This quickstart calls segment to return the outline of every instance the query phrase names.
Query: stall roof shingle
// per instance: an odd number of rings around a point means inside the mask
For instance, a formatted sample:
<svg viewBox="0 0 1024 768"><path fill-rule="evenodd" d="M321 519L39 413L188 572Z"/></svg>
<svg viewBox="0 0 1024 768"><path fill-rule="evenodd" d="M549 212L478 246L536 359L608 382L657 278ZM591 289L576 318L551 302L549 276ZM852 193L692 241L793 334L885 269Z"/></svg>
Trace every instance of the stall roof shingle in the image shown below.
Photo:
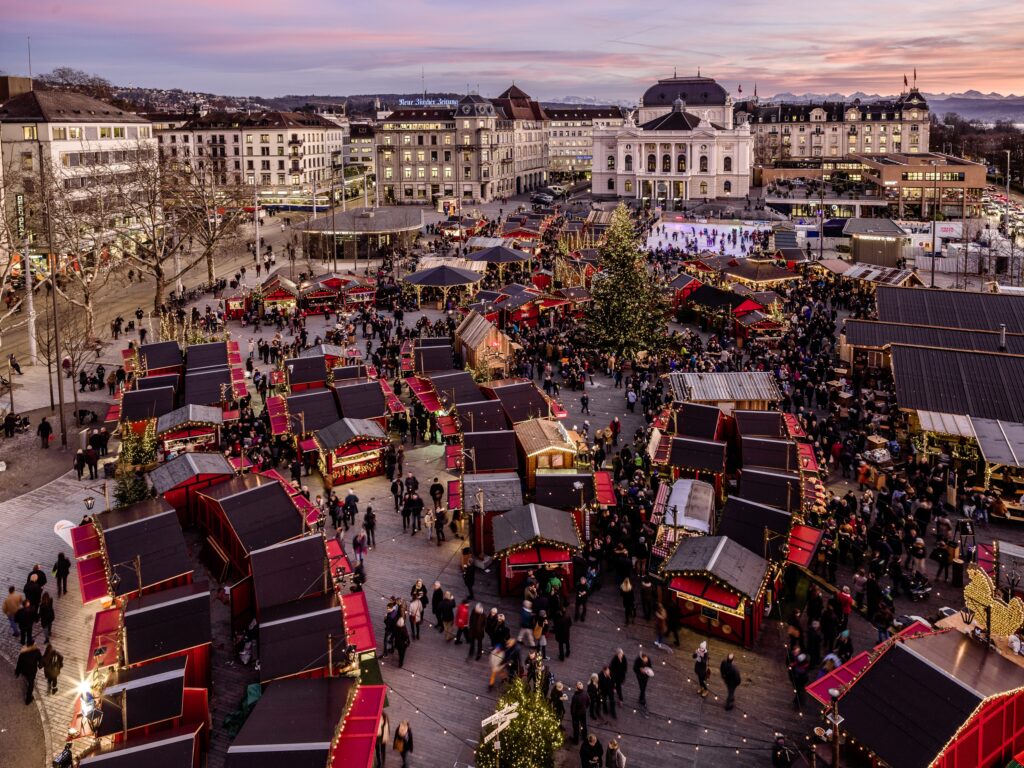
<svg viewBox="0 0 1024 768"><path fill-rule="evenodd" d="M337 421L340 416L333 392L325 389L317 389L292 395L286 398L287 409L290 416L290 430L297 433L301 431L310 432L321 430Z"/></svg>
<svg viewBox="0 0 1024 768"><path fill-rule="evenodd" d="M232 399L232 383L230 370L225 366L204 369L186 373L185 378L185 390L184 399L187 404L208 405L218 404Z"/></svg>
<svg viewBox="0 0 1024 768"><path fill-rule="evenodd" d="M325 382L327 378L327 366L325 356L302 356L285 360L285 371L290 385L320 382Z"/></svg>
<svg viewBox="0 0 1024 768"><path fill-rule="evenodd" d="M690 401L710 403L715 402L764 401L773 402L781 401L781 394L776 383L774 375L768 372L713 372L711 373L673 373L668 376L673 395L677 402Z"/></svg>
<svg viewBox="0 0 1024 768"><path fill-rule="evenodd" d="M775 507L751 501L738 496L729 496L723 510L722 519L717 532L721 535L726 536L755 554L763 557L767 550L771 560L779 558L790 529L791 517L789 513ZM766 532L777 534L766 541Z"/></svg>
<svg viewBox="0 0 1024 768"><path fill-rule="evenodd" d="M193 371L205 368L225 366L228 364L227 342L210 342L208 343L190 345L185 352L187 371Z"/></svg>
<svg viewBox="0 0 1024 768"><path fill-rule="evenodd" d="M493 528L495 553L499 554L513 548L535 541L539 541L566 546L573 549L579 549L581 544L572 513L531 503L511 509L493 519Z"/></svg>
<svg viewBox="0 0 1024 768"><path fill-rule="evenodd" d="M194 404L190 403L185 405L159 417L157 421L157 435L165 433L189 423L198 423L218 426L223 424L223 413L220 407Z"/></svg>
<svg viewBox="0 0 1024 768"><path fill-rule="evenodd" d="M777 411L764 411L737 409L733 413L740 436L755 436L773 438L783 438L787 435L782 413Z"/></svg>
<svg viewBox="0 0 1024 768"><path fill-rule="evenodd" d="M120 420L129 422L144 421L157 418L172 411L174 407L174 389L170 387L160 387L151 389L131 390L124 393L121 402Z"/></svg>
<svg viewBox="0 0 1024 768"><path fill-rule="evenodd" d="M221 453L188 452L182 454L152 470L148 475L150 483L158 494L162 494L184 482L203 474L215 474L234 475L234 469Z"/></svg>
<svg viewBox="0 0 1024 768"><path fill-rule="evenodd" d="M1024 423L1024 357L1006 355L895 345L891 350L893 375L898 404L901 409L931 411Z"/></svg>
<svg viewBox="0 0 1024 768"><path fill-rule="evenodd" d="M384 417L388 411L383 391L380 382L373 380L366 381L350 380L342 380L342 383L336 383L334 389L342 417L347 418L366 419Z"/></svg>
<svg viewBox="0 0 1024 768"><path fill-rule="evenodd" d="M1024 333L1024 297L1015 295L918 288L904 288L888 286L879 286L876 292L877 315L880 321L889 322L992 331L998 331L1001 324L1006 324L1008 333Z"/></svg>
<svg viewBox="0 0 1024 768"><path fill-rule="evenodd" d="M323 595L277 605L261 612L259 631L260 678L263 683L280 678L326 667L328 662L329 634L338 640L339 650L346 637L341 604L337 595L333 590Z"/></svg>
<svg viewBox="0 0 1024 768"><path fill-rule="evenodd" d="M673 436L671 440L671 447L669 457L669 463L675 467L705 471L719 474L725 471L727 445L724 441L706 440L685 437Z"/></svg>
<svg viewBox="0 0 1024 768"><path fill-rule="evenodd" d="M303 520L281 483L256 476L248 475L202 490L200 495L213 500L220 506L241 543L248 552L299 536L303 531Z"/></svg>
<svg viewBox="0 0 1024 768"><path fill-rule="evenodd" d="M463 434L463 445L467 456L464 464L467 471L478 472L503 471L514 471L518 469L518 457L515 432L507 430L489 431L467 432Z"/></svg>
<svg viewBox="0 0 1024 768"><path fill-rule="evenodd" d="M249 553L257 604L261 611L320 592L324 591L323 578L327 564L323 537L317 533L280 543Z"/></svg>
<svg viewBox="0 0 1024 768"><path fill-rule="evenodd" d="M182 362L182 353L177 341L165 341L146 344L139 347L138 353L143 369L150 370L179 366Z"/></svg>
<svg viewBox="0 0 1024 768"><path fill-rule="evenodd" d="M456 407L456 414L462 431L496 431L509 429L509 421L499 400L480 400L475 402L461 403Z"/></svg>
<svg viewBox="0 0 1024 768"><path fill-rule="evenodd" d="M1016 467L1024 467L1024 424L972 417L971 424L983 457L988 464Z"/></svg>
<svg viewBox="0 0 1024 768"><path fill-rule="evenodd" d="M99 514L96 519L103 531L103 537L114 580L114 593L124 595L136 591L139 587L133 560L137 557L143 587L152 586L192 571L185 542L175 509L162 499L141 502L125 509Z"/></svg>
<svg viewBox="0 0 1024 768"><path fill-rule="evenodd" d="M1017 355L1024 354L1024 334L1005 334L1006 350L1000 350L1000 333L996 330L978 330L892 323L867 320L847 319L843 330L846 344L857 347L884 348L897 344L947 349L954 349L995 353L1003 351Z"/></svg>
<svg viewBox="0 0 1024 768"><path fill-rule="evenodd" d="M210 591L208 582L200 581L141 597L129 599L124 610L125 642L125 659L128 664L135 664L199 646L211 642Z"/></svg>

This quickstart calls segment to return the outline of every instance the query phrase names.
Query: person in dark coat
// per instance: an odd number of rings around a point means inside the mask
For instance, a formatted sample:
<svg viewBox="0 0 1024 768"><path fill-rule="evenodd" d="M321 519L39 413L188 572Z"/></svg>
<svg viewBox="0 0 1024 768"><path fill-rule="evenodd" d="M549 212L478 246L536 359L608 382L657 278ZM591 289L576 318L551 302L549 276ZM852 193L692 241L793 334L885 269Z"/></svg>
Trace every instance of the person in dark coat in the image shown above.
<svg viewBox="0 0 1024 768"><path fill-rule="evenodd" d="M553 632L559 648L559 660L563 661L570 656L571 650L571 631L572 621L567 612L562 611L558 615L554 621Z"/></svg>
<svg viewBox="0 0 1024 768"><path fill-rule="evenodd" d="M42 665L42 655L37 646L31 640L21 648L15 669L15 677L24 677L26 686L24 699L26 706L34 701L35 678L38 671Z"/></svg>
<svg viewBox="0 0 1024 768"><path fill-rule="evenodd" d="M73 465L77 475L78 480L82 480L84 471L86 466L86 458L83 449L78 449L74 458Z"/></svg>
<svg viewBox="0 0 1024 768"><path fill-rule="evenodd" d="M708 695L708 688L709 664L710 660L706 641L702 641L693 655L694 661L694 671L697 678L699 687L698 692L703 698Z"/></svg>
<svg viewBox="0 0 1024 768"><path fill-rule="evenodd" d="M741 683L742 679L739 671L734 662L734 654L730 652L724 661L720 664L720 673L727 690L727 698L725 704L725 709L730 710L734 708L735 691Z"/></svg>
<svg viewBox="0 0 1024 768"><path fill-rule="evenodd" d="M624 701L622 687L627 677L628 669L628 661L623 649L619 648L609 663L609 667L614 684L617 697L620 704Z"/></svg>
<svg viewBox="0 0 1024 768"><path fill-rule="evenodd" d="M601 701L604 714L609 715L614 719L617 719L616 706L616 694L614 678L611 673L610 666L605 666L598 677L598 685L601 697Z"/></svg>
<svg viewBox="0 0 1024 768"><path fill-rule="evenodd" d="M439 581L434 581L431 599L431 609L435 619L435 627L438 632L443 632L443 627L441 619L442 604L444 600L445 593Z"/></svg>
<svg viewBox="0 0 1024 768"><path fill-rule="evenodd" d="M37 435L41 441L41 447L48 450L50 438L53 431L52 426L44 416L37 428Z"/></svg>
<svg viewBox="0 0 1024 768"><path fill-rule="evenodd" d="M411 642L408 630L406 626L404 618L398 618L394 630L394 646L398 654L399 661L398 666L401 669L404 665L405 654Z"/></svg>
<svg viewBox="0 0 1024 768"><path fill-rule="evenodd" d="M475 655L475 659L479 660L482 655L483 642L486 628L487 616L481 603L477 603L470 615L468 631L469 647L469 651L467 655L467 659L471 658Z"/></svg>
<svg viewBox="0 0 1024 768"><path fill-rule="evenodd" d="M33 631L34 625L38 619L38 614L35 604L28 600L24 600L20 609L15 613L15 618L19 631L19 641L24 645L30 645L33 641Z"/></svg>
<svg viewBox="0 0 1024 768"><path fill-rule="evenodd" d="M51 644L47 642L42 658L42 667L47 684L47 692L49 696L58 693L58 679L63 667L64 660L62 655L53 648Z"/></svg>
<svg viewBox="0 0 1024 768"><path fill-rule="evenodd" d="M401 755L403 768L407 765L408 754L413 752L413 735L410 724L407 720L403 720L395 731L395 735L393 743L393 749Z"/></svg>
<svg viewBox="0 0 1024 768"><path fill-rule="evenodd" d="M564 684L559 681L553 686L549 696L549 703L559 723L560 728L562 728L562 722L565 712L565 701L568 698L564 691Z"/></svg>
<svg viewBox="0 0 1024 768"><path fill-rule="evenodd" d="M572 724L573 734L572 739L574 744L579 744L581 735L585 739L588 733L587 724L587 715L590 705L590 700L584 685L581 681L576 683L576 688L570 703L570 713Z"/></svg>
<svg viewBox="0 0 1024 768"><path fill-rule="evenodd" d="M604 751L595 734L589 734L585 742L581 747L580 751L581 763L582 768L601 768Z"/></svg>
<svg viewBox="0 0 1024 768"><path fill-rule="evenodd" d="M646 710L647 705L646 696L646 688L651 677L653 677L653 666L648 655L642 651L634 661L634 673L638 683L639 689L639 698L638 702L640 707Z"/></svg>
<svg viewBox="0 0 1024 768"><path fill-rule="evenodd" d="M49 593L44 591L40 600L38 612L39 616L39 622L44 631L44 643L49 644L52 626L55 619L55 612L52 598Z"/></svg>

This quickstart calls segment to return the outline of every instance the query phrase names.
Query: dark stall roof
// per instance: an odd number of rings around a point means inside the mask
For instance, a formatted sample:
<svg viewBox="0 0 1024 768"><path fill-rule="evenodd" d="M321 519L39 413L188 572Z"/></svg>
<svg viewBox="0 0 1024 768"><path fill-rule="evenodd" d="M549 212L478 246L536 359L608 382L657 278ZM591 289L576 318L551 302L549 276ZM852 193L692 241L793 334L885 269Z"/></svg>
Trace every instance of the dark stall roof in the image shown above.
<svg viewBox="0 0 1024 768"><path fill-rule="evenodd" d="M664 574L702 572L709 574L741 594L751 599L756 599L768 568L768 563L763 558L725 536L697 536L683 538L671 556L661 568Z"/></svg>
<svg viewBox="0 0 1024 768"><path fill-rule="evenodd" d="M433 373L427 377L434 387L440 401L447 406L464 402L471 402L478 401L482 396L478 385L467 371L453 371L445 373Z"/></svg>
<svg viewBox="0 0 1024 768"><path fill-rule="evenodd" d="M181 380L180 374L174 373L149 376L144 376L136 380L135 388L139 390L155 389L163 387L171 387L176 390Z"/></svg>
<svg viewBox="0 0 1024 768"><path fill-rule="evenodd" d="M752 467L756 466L789 471L799 468L796 443L792 441L770 438L743 436L741 440L742 461L745 467Z"/></svg>
<svg viewBox="0 0 1024 768"><path fill-rule="evenodd" d="M532 381L527 381L491 388L489 389L499 400L513 424L533 418L548 417L550 410L548 403Z"/></svg>
<svg viewBox="0 0 1024 768"><path fill-rule="evenodd" d="M120 417L121 421L134 422L155 419L174 410L174 394L175 390L171 387L161 387L159 388L127 391L122 395Z"/></svg>
<svg viewBox="0 0 1024 768"><path fill-rule="evenodd" d="M346 348L342 346L334 344L325 344L327 343L313 346L299 352L298 358L311 358L324 357L341 358L345 357Z"/></svg>
<svg viewBox="0 0 1024 768"><path fill-rule="evenodd" d="M489 431L468 432L463 434L463 443L465 455L464 465L467 472L516 471L518 467L518 458L516 437L514 432L507 430Z"/></svg>
<svg viewBox="0 0 1024 768"><path fill-rule="evenodd" d="M681 434L685 436L710 440L714 440L718 435L719 425L723 415L719 406L685 402L679 410L677 420L681 421Z"/></svg>
<svg viewBox="0 0 1024 768"><path fill-rule="evenodd" d="M162 494L179 485L205 474L215 474L234 475L234 469L221 453L189 452L181 454L173 459L160 465L149 473L148 478L154 489L158 494Z"/></svg>
<svg viewBox="0 0 1024 768"><path fill-rule="evenodd" d="M502 404L495 400L479 400L474 402L460 403L456 409L456 415L459 419L460 427L463 431L471 431L478 430L482 431L509 430L510 426Z"/></svg>
<svg viewBox="0 0 1024 768"><path fill-rule="evenodd" d="M216 367L185 373L185 392L184 399L187 404L210 405L221 403L233 399L233 390L230 370L226 367Z"/></svg>
<svg viewBox="0 0 1024 768"><path fill-rule="evenodd" d="M725 468L727 444L723 441L703 440L693 438L672 436L669 462L672 466L687 469L692 469L717 473L723 473Z"/></svg>
<svg viewBox="0 0 1024 768"><path fill-rule="evenodd" d="M264 682L328 666L328 635L332 635L339 651L343 650L346 637L341 604L334 590L326 594L276 606L261 612L259 631L260 680Z"/></svg>
<svg viewBox="0 0 1024 768"><path fill-rule="evenodd" d="M201 581L138 598L129 599L124 611L125 639L124 643L126 663L135 664L192 648L211 642L210 591L208 582Z"/></svg>
<svg viewBox="0 0 1024 768"><path fill-rule="evenodd" d="M876 291L877 314L879 321L993 331L998 331L1001 324L1006 324L1008 333L1024 333L1024 297L1013 295L949 290L879 286Z"/></svg>
<svg viewBox="0 0 1024 768"><path fill-rule="evenodd" d="M446 346L422 346L414 348L413 352L414 360L414 368L417 373L427 373L453 370L453 350L446 338Z"/></svg>
<svg viewBox="0 0 1024 768"><path fill-rule="evenodd" d="M340 416L334 395L330 390L322 389L317 389L310 391L305 391L286 397L287 410L290 415L290 430L297 433L301 431L310 432L322 429L336 422Z"/></svg>
<svg viewBox="0 0 1024 768"><path fill-rule="evenodd" d="M105 736L120 733L124 727L121 703L126 703L129 730L158 723L182 716L187 658L183 656L154 662L138 667L115 670L103 692L101 704L103 716L98 735Z"/></svg>
<svg viewBox="0 0 1024 768"><path fill-rule="evenodd" d="M1024 671L1018 665L954 630L912 637L894 644L857 679L842 699L843 729L890 765L906 768L927 768L985 699L1024 686Z"/></svg>
<svg viewBox="0 0 1024 768"><path fill-rule="evenodd" d="M497 472L485 474L465 474L462 479L463 502L468 510L477 506L478 499L477 494L482 490L484 510L492 512L500 512L518 506L523 503L522 480L517 472Z"/></svg>
<svg viewBox="0 0 1024 768"><path fill-rule="evenodd" d="M565 470L538 470L536 474L536 486L534 496L536 503L557 509L566 510L579 509L582 491L582 497L585 504L593 501L595 497L594 476L588 472L578 472L571 469ZM582 483L582 489L573 488L577 482Z"/></svg>
<svg viewBox="0 0 1024 768"><path fill-rule="evenodd" d="M744 467L740 472L739 483L740 494L748 500L792 511L799 506L801 499L801 481L798 473Z"/></svg>
<svg viewBox="0 0 1024 768"><path fill-rule="evenodd" d="M288 493L278 481L268 481L264 478L249 475L199 491L201 495L215 501L221 508L246 551L250 552L300 535L303 531L303 519L293 504Z"/></svg>
<svg viewBox="0 0 1024 768"><path fill-rule="evenodd" d="M194 763L195 741L200 725L157 732L155 735L138 738L133 736L130 743L124 742L113 745L108 748L101 747L99 751L81 759L79 768L197 768Z"/></svg>
<svg viewBox="0 0 1024 768"><path fill-rule="evenodd" d="M186 371L194 371L206 368L228 366L228 351L226 342L211 342L187 346L185 353L186 361Z"/></svg>
<svg viewBox="0 0 1024 768"><path fill-rule="evenodd" d="M1024 423L1024 357L1016 356L894 345L891 352L893 377L895 382L897 401L901 409L931 411Z"/></svg>
<svg viewBox="0 0 1024 768"><path fill-rule="evenodd" d="M778 560L790 529L791 518L789 513L777 508L745 499L738 496L730 496L726 501L718 531L720 535L726 536L759 556L764 556L767 551L770 560ZM777 536L765 541L766 533L770 531Z"/></svg>
<svg viewBox="0 0 1024 768"><path fill-rule="evenodd" d="M678 289L676 290L684 288L694 282L701 282L695 277L685 272L677 275L668 283L669 288Z"/></svg>
<svg viewBox="0 0 1024 768"><path fill-rule="evenodd" d="M983 457L988 464L1016 467L1024 467L1024 424L988 419L972 418L971 423Z"/></svg>
<svg viewBox="0 0 1024 768"><path fill-rule="evenodd" d="M947 349L955 349L995 353L1003 351L1017 355L1024 354L1024 334L1005 334L1006 350L1000 349L1000 333L996 330L974 330L862 320L847 319L843 328L846 344L857 347L884 348L897 344Z"/></svg>
<svg viewBox="0 0 1024 768"><path fill-rule="evenodd" d="M731 311L750 301L749 297L728 290L724 290L707 284L702 284L689 294L686 299L687 303L715 309L727 309Z"/></svg>
<svg viewBox="0 0 1024 768"><path fill-rule="evenodd" d="M143 345L139 347L138 353L141 365L146 370L151 370L182 365L182 353L177 341L165 341Z"/></svg>
<svg viewBox="0 0 1024 768"><path fill-rule="evenodd" d="M261 611L323 591L323 576L325 569L325 549L323 537L317 534L307 536L276 544L250 553L250 559L257 604Z"/></svg>
<svg viewBox="0 0 1024 768"><path fill-rule="evenodd" d="M325 382L327 378L327 367L326 358L322 356L303 356L286 360L284 364L288 379L290 385L318 382Z"/></svg>
<svg viewBox="0 0 1024 768"><path fill-rule="evenodd" d="M187 404L159 417L157 423L157 434L159 435L181 427L187 424L223 425L223 412L220 407L204 405Z"/></svg>
<svg viewBox="0 0 1024 768"><path fill-rule="evenodd" d="M365 365L360 364L356 365L343 366L332 369L332 376L335 383L344 380L368 378L368 371Z"/></svg>
<svg viewBox="0 0 1024 768"><path fill-rule="evenodd" d="M337 421L327 427L316 432L316 439L324 449L332 450L347 443L356 438L368 438L378 440L386 440L387 436L383 429L378 422L368 419L343 418Z"/></svg>
<svg viewBox="0 0 1024 768"><path fill-rule="evenodd" d="M385 416L387 412L387 406L383 391L379 382L375 380L348 382L342 379L342 383L336 383L335 390L342 417L365 419Z"/></svg>
<svg viewBox="0 0 1024 768"><path fill-rule="evenodd" d="M355 693L357 681L350 677L280 680L267 688L227 751L227 768L322 768L327 764L333 739Z"/></svg>
<svg viewBox="0 0 1024 768"><path fill-rule="evenodd" d="M531 503L511 509L493 518L493 528L495 553L499 554L516 547L533 542L561 545L574 549L580 549L581 543L572 513Z"/></svg>
<svg viewBox="0 0 1024 768"><path fill-rule="evenodd" d="M160 498L133 505L125 509L97 515L97 521L102 527L107 556L114 576L118 577L114 590L116 595L124 595L140 588L133 560L138 557L143 587L154 585L192 571L187 549L176 512L172 506Z"/></svg>
<svg viewBox="0 0 1024 768"><path fill-rule="evenodd" d="M748 260L744 260L735 266L730 266L724 270L724 274L729 277L755 282L772 282L801 279L799 275L789 270L770 262L756 262Z"/></svg>
<svg viewBox="0 0 1024 768"><path fill-rule="evenodd" d="M734 410L733 413L740 436L756 436L774 438L781 438L787 436L782 413L776 411Z"/></svg>
<svg viewBox="0 0 1024 768"><path fill-rule="evenodd" d="M423 348L442 347L451 347L451 339L447 336L421 336L414 340L413 345L415 349Z"/></svg>

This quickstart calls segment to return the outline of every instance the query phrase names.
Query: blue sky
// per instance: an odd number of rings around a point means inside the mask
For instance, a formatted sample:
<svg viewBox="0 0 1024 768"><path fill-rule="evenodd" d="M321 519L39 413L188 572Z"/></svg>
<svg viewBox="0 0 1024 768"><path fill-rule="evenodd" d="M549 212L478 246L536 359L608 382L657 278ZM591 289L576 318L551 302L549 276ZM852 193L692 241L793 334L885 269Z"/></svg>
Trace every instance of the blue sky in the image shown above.
<svg viewBox="0 0 1024 768"><path fill-rule="evenodd" d="M32 36L33 68L37 73L63 65L94 72L120 84L184 88L240 95L249 94L407 92L419 90L422 68L428 90L466 91L467 87L493 96L513 80L535 97L585 96L633 100L656 78L700 71L734 91L739 84L748 95L757 81L759 92L899 92L904 74L917 68L919 85L929 92L977 90L1024 94L1024 3L939 0L905 3L862 0L856 3L734 0L640 3L617 0L518 0L513 3L460 0L377 0L368 4L345 0L185 0L149 2L110 0L100 3L19 3L3 0L0 36L0 70L21 74L28 72L25 37Z"/></svg>

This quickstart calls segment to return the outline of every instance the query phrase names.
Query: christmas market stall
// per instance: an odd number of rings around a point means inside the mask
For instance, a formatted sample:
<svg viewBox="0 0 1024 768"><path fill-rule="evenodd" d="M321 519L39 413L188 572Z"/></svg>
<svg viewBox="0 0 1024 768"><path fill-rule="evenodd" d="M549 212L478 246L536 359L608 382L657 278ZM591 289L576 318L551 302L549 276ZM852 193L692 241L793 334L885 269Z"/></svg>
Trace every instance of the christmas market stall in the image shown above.
<svg viewBox="0 0 1024 768"><path fill-rule="evenodd" d="M573 554L581 549L581 541L574 517L571 513L530 503L510 510L493 518L493 530L495 557L499 563L499 591L501 595L516 594L523 588L528 572L546 571L560 579L564 588L574 583L572 560Z"/></svg>
<svg viewBox="0 0 1024 768"><path fill-rule="evenodd" d="M82 758L78 764L79 768L201 768L203 764L203 727L199 724L160 731L154 735L137 739L133 738L129 743L101 744L97 750Z"/></svg>
<svg viewBox="0 0 1024 768"><path fill-rule="evenodd" d="M268 314L276 311L285 315L290 315L297 307L300 292L297 284L279 272L276 272L262 283L258 291L254 292L253 299L258 299L262 306L263 313Z"/></svg>
<svg viewBox="0 0 1024 768"><path fill-rule="evenodd" d="M462 370L430 373L426 378L430 383L439 401L444 409L448 410L461 403L478 401L483 399L479 386L468 371Z"/></svg>
<svg viewBox="0 0 1024 768"><path fill-rule="evenodd" d="M705 284L699 286L687 295L685 300L681 305L677 316L682 320L696 321L703 330L732 331L736 319L752 312L763 310L762 306L751 298L731 291Z"/></svg>
<svg viewBox="0 0 1024 768"><path fill-rule="evenodd" d="M1016 519L1024 519L1024 512L1019 501L1024 493L1024 423L972 417L970 421L984 467L984 486L999 491L1007 508L1007 516Z"/></svg>
<svg viewBox="0 0 1024 768"><path fill-rule="evenodd" d="M414 340L412 350L412 372L418 375L449 371L453 370L453 351L450 339L446 337L421 337Z"/></svg>
<svg viewBox="0 0 1024 768"><path fill-rule="evenodd" d="M665 427L668 432L687 437L705 440L725 440L727 420L721 409L714 405L707 405L689 402L674 404L668 415L668 420Z"/></svg>
<svg viewBox="0 0 1024 768"><path fill-rule="evenodd" d="M757 640L765 611L765 602L768 591L770 567L767 561L725 536L697 536L683 538L658 572L682 611L682 623L701 632L706 632L749 647Z"/></svg>
<svg viewBox="0 0 1024 768"><path fill-rule="evenodd" d="M322 280L316 280L311 282L306 282L299 286L299 307L303 315L308 315L329 313L335 310L339 293L339 287Z"/></svg>
<svg viewBox="0 0 1024 768"><path fill-rule="evenodd" d="M388 436L378 422L370 419L344 418L314 432L314 440L319 453L319 469L327 487L381 475L384 471L383 454L389 443Z"/></svg>
<svg viewBox="0 0 1024 768"><path fill-rule="evenodd" d="M295 676L314 677L330 675L333 665L339 663L346 654L346 634L341 603L337 594L332 590L318 595L308 596L260 609L259 634L260 681L265 685L273 681ZM318 581L311 591L320 586Z"/></svg>
<svg viewBox="0 0 1024 768"><path fill-rule="evenodd" d="M392 413L382 381L363 379L336 380L333 388L342 418L371 419L386 429Z"/></svg>
<svg viewBox="0 0 1024 768"><path fill-rule="evenodd" d="M289 432L303 439L309 434L326 427L338 420L339 412L333 391L326 389L312 389L288 396L285 400L285 409Z"/></svg>
<svg viewBox="0 0 1024 768"><path fill-rule="evenodd" d="M290 393L294 394L305 390L325 388L327 386L329 365L326 357L301 355L298 357L285 360L283 366L286 387Z"/></svg>
<svg viewBox="0 0 1024 768"><path fill-rule="evenodd" d="M310 347L299 352L298 358L324 358L327 370L332 370L338 366L346 365L348 360L348 350L344 347L336 344L322 343Z"/></svg>
<svg viewBox="0 0 1024 768"><path fill-rule="evenodd" d="M493 517L523 504L522 481L517 471L500 473L480 474L467 473L455 480L449 481L449 509L459 509L466 513L470 522L470 536L474 552L478 558L493 553Z"/></svg>
<svg viewBox="0 0 1024 768"><path fill-rule="evenodd" d="M198 490L232 479L236 474L235 469L224 455L214 452L185 452L165 462L154 469L148 474L148 482L154 491L177 510L180 522L184 525L191 524L195 517Z"/></svg>
<svg viewBox="0 0 1024 768"><path fill-rule="evenodd" d="M752 552L763 557L770 562L777 563L785 560L791 530L792 516L785 510L745 499L739 496L729 496L724 507L718 533L745 547Z"/></svg>
<svg viewBox="0 0 1024 768"><path fill-rule="evenodd" d="M803 496L803 481L798 471L784 471L745 466L739 471L738 494L751 501L776 507L791 513L799 512Z"/></svg>
<svg viewBox="0 0 1024 768"><path fill-rule="evenodd" d="M180 375L183 369L183 354L177 341L162 341L142 345L137 348L138 369L132 368L137 378L164 375ZM132 350L125 350L130 354Z"/></svg>
<svg viewBox="0 0 1024 768"><path fill-rule="evenodd" d="M512 264L526 264L534 258L531 254L499 244L467 253L466 258L472 261L484 262L497 267L499 279L503 279L506 266Z"/></svg>
<svg viewBox="0 0 1024 768"><path fill-rule="evenodd" d="M777 411L753 410L735 409L732 414L738 437L762 437L776 439L786 438L787 434L782 413Z"/></svg>
<svg viewBox="0 0 1024 768"><path fill-rule="evenodd" d="M671 484L662 483L657 490L649 522L656 529L655 540L652 546L651 570L656 570L660 564L673 550L677 542L684 537L694 535L708 535L714 532L716 513L716 492L712 485L698 480L680 479Z"/></svg>
<svg viewBox="0 0 1024 768"><path fill-rule="evenodd" d="M275 544L250 553L253 590L250 615L263 622L267 611L278 606L301 600L306 597L315 597L333 591L333 582L327 564L323 534L311 533L304 536ZM232 616L237 616L241 607L235 601L237 589L232 587Z"/></svg>
<svg viewBox="0 0 1024 768"><path fill-rule="evenodd" d="M575 517L578 529L586 541L591 538L591 516L617 503L610 473L602 471L594 472L581 469L538 469L536 475L536 487L533 498L536 503L557 509L571 511Z"/></svg>
<svg viewBox="0 0 1024 768"><path fill-rule="evenodd" d="M521 378L511 378L502 380L490 381L479 386L487 397L498 400L502 405L512 425L531 419L549 418L557 415L550 400L540 391L532 380Z"/></svg>
<svg viewBox="0 0 1024 768"><path fill-rule="evenodd" d="M243 577L250 573L249 552L302 535L306 527L303 519L288 492L281 483L261 476L249 474L199 491L197 524L206 535L205 544L225 576L230 568Z"/></svg>
<svg viewBox="0 0 1024 768"><path fill-rule="evenodd" d="M208 688L211 677L211 653L212 643L210 609L211 592L209 583L201 581L165 590L150 595L128 599L123 610L122 649L125 666L140 667L167 659L184 657L188 659L185 675L185 684L189 687Z"/></svg>
<svg viewBox="0 0 1024 768"><path fill-rule="evenodd" d="M467 432L462 434L462 443L461 448L462 460L460 468L469 473L516 472L519 468L517 449L516 434L510 430Z"/></svg>
<svg viewBox="0 0 1024 768"><path fill-rule="evenodd" d="M129 429L137 434L142 435L151 423L155 429L156 420L174 410L175 390L171 387L157 387L159 388L129 390L123 393L121 400L119 417L123 429Z"/></svg>
<svg viewBox="0 0 1024 768"><path fill-rule="evenodd" d="M566 469L575 467L578 450L578 437L570 434L560 422L550 419L532 419L515 423L513 430L525 471L526 486L529 492L535 490L537 469Z"/></svg>
<svg viewBox="0 0 1024 768"><path fill-rule="evenodd" d="M727 282L741 284L753 290L760 291L772 290L781 286L786 283L802 279L800 274L779 266L769 261L757 261L750 259L744 259L735 265L726 267L722 274Z"/></svg>
<svg viewBox="0 0 1024 768"><path fill-rule="evenodd" d="M298 768L374 768L380 765L376 760L376 742L386 694L386 686L361 684L353 677L335 676L315 679L293 679L276 681L268 686L227 751L226 768L255 768L286 765Z"/></svg>
<svg viewBox="0 0 1024 768"><path fill-rule="evenodd" d="M682 272L669 281L666 287L666 292L670 295L672 309L678 311L686 302L688 298L695 290L703 285L701 281L692 275Z"/></svg>
<svg viewBox="0 0 1024 768"><path fill-rule="evenodd" d="M248 288L240 287L231 293L223 298L225 320L241 320L247 313L251 307L251 293Z"/></svg>
<svg viewBox="0 0 1024 768"><path fill-rule="evenodd" d="M495 400L480 400L475 402L461 403L456 406L454 414L460 431L464 432L483 431L505 431L510 429L511 425L500 402Z"/></svg>
<svg viewBox="0 0 1024 768"><path fill-rule="evenodd" d="M438 306L442 308L447 304L450 292L465 289L480 282L483 278L483 274L478 272L445 265L440 265L415 272L402 276L401 280L412 286L415 292L418 308L422 303L423 290L432 290L440 294L441 300Z"/></svg>
<svg viewBox="0 0 1024 768"><path fill-rule="evenodd" d="M726 471L727 443L719 440L705 440L682 436L662 434L654 454L652 464L671 480L683 477L705 480L714 487L716 496L720 498L724 492L724 479Z"/></svg>
<svg viewBox="0 0 1024 768"><path fill-rule="evenodd" d="M501 378L506 374L514 352L515 346L509 337L483 316L472 310L458 326L455 333L455 344L459 355L465 364L473 370L487 372L487 378Z"/></svg>
<svg viewBox="0 0 1024 768"><path fill-rule="evenodd" d="M752 410L772 410L782 397L774 376L771 372L707 372L703 373L671 373L667 377L674 402L681 403L686 401L716 405L730 416L735 409Z"/></svg>
<svg viewBox="0 0 1024 768"><path fill-rule="evenodd" d="M173 458L182 452L193 451L216 450L220 442L220 431L224 420L223 411L220 407L203 405L187 404L157 418L156 437L159 449L165 458Z"/></svg>
<svg viewBox="0 0 1024 768"><path fill-rule="evenodd" d="M839 707L843 718L841 729L849 745L856 744L874 766L893 768L1003 768L1024 746L1024 666L1018 656L999 651L961 631L954 629L902 637L877 648L862 671L840 690ZM994 633L1006 635L1007 626Z"/></svg>

